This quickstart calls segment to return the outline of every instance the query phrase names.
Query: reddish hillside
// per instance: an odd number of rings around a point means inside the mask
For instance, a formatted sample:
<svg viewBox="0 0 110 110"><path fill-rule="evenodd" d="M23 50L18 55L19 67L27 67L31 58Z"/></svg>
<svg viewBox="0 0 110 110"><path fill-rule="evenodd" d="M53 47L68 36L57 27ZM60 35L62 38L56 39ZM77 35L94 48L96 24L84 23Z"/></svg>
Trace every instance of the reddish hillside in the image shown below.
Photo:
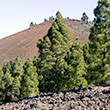
<svg viewBox="0 0 110 110"><path fill-rule="evenodd" d="M6 38L1 39L0 42L0 66L1 66L6 62L18 56L20 56L23 62L25 62L27 58L32 58L36 55L38 55L38 50L36 46L37 44L38 39L42 39L44 35L45 36L46 35L48 30L52 24L52 22L44 22L46 23L42 23L32 27L33 28L29 28L25 30L12 35ZM79 36L79 38L82 44L85 44L88 40L89 32L90 28L91 27L87 25L80 22L81 21L75 20L64 20L64 24L68 27L70 31L70 34L72 37L73 44L74 42L75 37Z"/></svg>

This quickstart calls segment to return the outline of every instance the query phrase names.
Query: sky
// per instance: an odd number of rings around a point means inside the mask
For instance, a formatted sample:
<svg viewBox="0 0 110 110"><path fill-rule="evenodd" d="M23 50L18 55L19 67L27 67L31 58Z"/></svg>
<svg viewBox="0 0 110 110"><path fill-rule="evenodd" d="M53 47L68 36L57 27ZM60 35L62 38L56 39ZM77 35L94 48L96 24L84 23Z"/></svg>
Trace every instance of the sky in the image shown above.
<svg viewBox="0 0 110 110"><path fill-rule="evenodd" d="M93 20L94 16L93 12L94 8L96 8L98 0L0 0L0 39L11 35L15 33L19 32L25 29L29 28L29 25L31 21L35 22L38 24L43 22L45 17L46 18L48 19L51 16L55 17L57 11L60 11L63 17L68 17L72 19L81 19L83 11L84 13L85 11L91 21Z"/></svg>

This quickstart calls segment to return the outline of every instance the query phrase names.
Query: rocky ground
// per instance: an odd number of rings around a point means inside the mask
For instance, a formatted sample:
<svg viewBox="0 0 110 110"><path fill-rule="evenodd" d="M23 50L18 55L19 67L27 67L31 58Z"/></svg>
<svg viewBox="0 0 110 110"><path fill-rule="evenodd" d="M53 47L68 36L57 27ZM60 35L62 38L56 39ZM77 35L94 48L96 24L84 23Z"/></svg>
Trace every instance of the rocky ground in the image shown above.
<svg viewBox="0 0 110 110"><path fill-rule="evenodd" d="M36 97L32 97L27 99L19 100L21 101L14 102L3 104L0 106L0 110L110 110L110 86L87 86L89 87L78 88L78 89L76 88L66 91L52 93L45 95L40 95Z"/></svg>

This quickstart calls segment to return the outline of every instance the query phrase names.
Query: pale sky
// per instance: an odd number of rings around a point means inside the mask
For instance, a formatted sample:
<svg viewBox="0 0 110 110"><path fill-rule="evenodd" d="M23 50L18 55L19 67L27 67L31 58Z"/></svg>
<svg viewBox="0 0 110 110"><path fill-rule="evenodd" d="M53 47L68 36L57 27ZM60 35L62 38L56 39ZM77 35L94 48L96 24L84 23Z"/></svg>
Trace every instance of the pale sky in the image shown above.
<svg viewBox="0 0 110 110"><path fill-rule="evenodd" d="M85 11L90 19L88 20L93 20L94 16L93 12L94 8L96 8L98 0L0 0L0 39L4 37L6 37L10 35L18 32L28 28L31 21L35 22L38 24L43 22L45 17L46 18L48 19L50 16L54 16L55 17L56 12L59 11L61 12L63 17L68 17L72 19L79 19L82 17L82 13Z"/></svg>

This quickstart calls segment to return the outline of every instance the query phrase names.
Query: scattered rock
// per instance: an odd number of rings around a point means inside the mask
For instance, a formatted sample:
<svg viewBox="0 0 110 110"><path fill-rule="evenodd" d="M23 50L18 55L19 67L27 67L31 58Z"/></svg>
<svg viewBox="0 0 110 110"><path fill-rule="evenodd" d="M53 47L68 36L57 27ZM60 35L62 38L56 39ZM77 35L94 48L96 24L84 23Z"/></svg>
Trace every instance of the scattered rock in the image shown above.
<svg viewBox="0 0 110 110"><path fill-rule="evenodd" d="M105 87L99 86L93 86L83 87L81 84L80 87L77 89L78 88L74 88L70 90L58 92L56 92L48 94L40 95L36 97L33 97L29 98L14 102L10 102L5 104L0 105L0 110L110 110L110 86L103 86Z"/></svg>

